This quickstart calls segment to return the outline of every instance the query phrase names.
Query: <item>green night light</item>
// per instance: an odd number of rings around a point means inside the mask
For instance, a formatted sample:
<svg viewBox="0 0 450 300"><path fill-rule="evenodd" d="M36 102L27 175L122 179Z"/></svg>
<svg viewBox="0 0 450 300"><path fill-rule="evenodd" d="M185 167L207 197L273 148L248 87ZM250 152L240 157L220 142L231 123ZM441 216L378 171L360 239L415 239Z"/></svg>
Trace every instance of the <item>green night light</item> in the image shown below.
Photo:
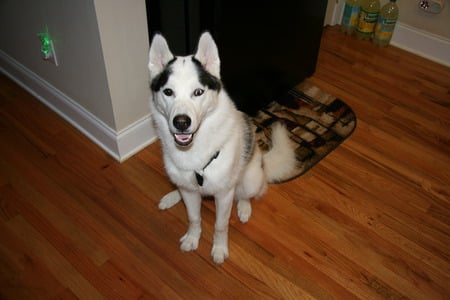
<svg viewBox="0 0 450 300"><path fill-rule="evenodd" d="M43 33L39 33L38 36L41 42L41 52L45 55L43 56L48 57L51 53L51 40L49 36L48 32L41 32Z"/></svg>
<svg viewBox="0 0 450 300"><path fill-rule="evenodd" d="M41 43L41 48L40 50L43 55L43 59L51 62L58 66L58 62L56 57L56 53L54 47L54 43L50 37L50 35L47 27L45 27L45 31L40 32L38 33L38 37Z"/></svg>

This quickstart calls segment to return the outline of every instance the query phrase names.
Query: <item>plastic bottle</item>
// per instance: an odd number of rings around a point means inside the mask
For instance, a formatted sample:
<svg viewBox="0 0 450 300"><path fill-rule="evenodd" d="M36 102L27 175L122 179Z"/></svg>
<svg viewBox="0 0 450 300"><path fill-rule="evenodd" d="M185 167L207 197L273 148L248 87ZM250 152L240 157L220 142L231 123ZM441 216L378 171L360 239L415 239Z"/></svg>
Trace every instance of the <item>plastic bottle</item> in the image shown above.
<svg viewBox="0 0 450 300"><path fill-rule="evenodd" d="M393 32L398 18L399 13L399 9L396 4L396 0L391 0L382 7L379 15L377 23L375 27L374 35L372 40L374 45L381 47L386 47L389 43L392 37Z"/></svg>
<svg viewBox="0 0 450 300"><path fill-rule="evenodd" d="M355 30L358 24L358 21L361 8L361 0L346 0L345 5L344 12L341 23L341 31L347 34L351 35Z"/></svg>
<svg viewBox="0 0 450 300"><path fill-rule="evenodd" d="M359 20L356 32L356 38L363 40L369 40L372 35L377 21L380 8L380 0L363 0L360 13Z"/></svg>

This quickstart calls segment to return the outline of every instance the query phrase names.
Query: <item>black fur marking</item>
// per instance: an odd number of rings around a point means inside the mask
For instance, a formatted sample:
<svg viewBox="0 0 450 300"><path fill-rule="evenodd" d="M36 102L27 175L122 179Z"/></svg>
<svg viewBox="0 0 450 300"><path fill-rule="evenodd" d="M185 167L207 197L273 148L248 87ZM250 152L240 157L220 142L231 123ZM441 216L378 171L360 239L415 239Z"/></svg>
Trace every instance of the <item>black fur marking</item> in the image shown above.
<svg viewBox="0 0 450 300"><path fill-rule="evenodd" d="M248 163L251 159L254 153L254 149L255 145L254 140L255 139L254 134L252 128L252 124L250 118L247 116L245 116L245 122L244 141L244 147L243 156L246 163Z"/></svg>
<svg viewBox="0 0 450 300"><path fill-rule="evenodd" d="M172 72L171 65L175 62L176 58L174 57L173 59L169 61L165 67L162 72L155 76L151 83L151 90L155 92L158 92L167 82Z"/></svg>
<svg viewBox="0 0 450 300"><path fill-rule="evenodd" d="M203 66L199 60L198 60L194 57L192 57L192 61L194 64L198 73L200 83L205 86L212 90L219 91L221 91L220 90L222 86L220 79L216 77L207 71Z"/></svg>

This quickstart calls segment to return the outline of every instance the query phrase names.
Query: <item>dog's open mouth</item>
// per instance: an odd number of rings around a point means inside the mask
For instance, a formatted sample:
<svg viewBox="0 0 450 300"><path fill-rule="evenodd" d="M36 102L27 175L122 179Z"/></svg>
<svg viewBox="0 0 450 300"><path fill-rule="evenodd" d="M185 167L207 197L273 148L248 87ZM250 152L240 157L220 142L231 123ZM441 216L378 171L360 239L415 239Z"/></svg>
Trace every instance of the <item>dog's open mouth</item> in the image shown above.
<svg viewBox="0 0 450 300"><path fill-rule="evenodd" d="M183 146L188 146L192 142L194 134L192 133L175 133L174 136L175 141L178 145Z"/></svg>

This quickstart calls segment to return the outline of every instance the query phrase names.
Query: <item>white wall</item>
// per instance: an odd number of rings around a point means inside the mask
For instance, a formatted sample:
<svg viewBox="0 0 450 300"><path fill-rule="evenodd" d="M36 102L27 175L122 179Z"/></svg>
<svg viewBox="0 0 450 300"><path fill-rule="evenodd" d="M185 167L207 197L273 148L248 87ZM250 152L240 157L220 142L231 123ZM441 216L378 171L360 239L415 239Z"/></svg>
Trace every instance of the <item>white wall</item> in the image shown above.
<svg viewBox="0 0 450 300"><path fill-rule="evenodd" d="M445 6L443 10L440 14L431 14L419 9L417 0L398 0L397 3L400 10L398 23L392 39L392 44L396 46L412 52L447 66L450 66L450 12L449 1L445 0Z"/></svg>
<svg viewBox="0 0 450 300"><path fill-rule="evenodd" d="M149 114L148 100L150 91L147 65L149 46L145 1L101 0L94 0L99 28L102 51L105 63L107 77L114 110L116 129L121 130Z"/></svg>
<svg viewBox="0 0 450 300"><path fill-rule="evenodd" d="M122 1L115 0L0 0L0 70L17 82L75 126L117 159L122 161L152 141L155 137L151 123L148 104L149 90L147 66L148 40L145 0ZM37 33L43 31L47 26L51 36L54 40L59 65L56 66L42 59Z"/></svg>
<svg viewBox="0 0 450 300"><path fill-rule="evenodd" d="M399 21L412 27L417 28L422 30L433 34L450 40L450 16L449 1L445 0L446 4L443 11L439 14L434 14L425 12L418 7L418 1L414 0L397 0L397 4L400 9Z"/></svg>
<svg viewBox="0 0 450 300"><path fill-rule="evenodd" d="M328 0L326 14L324 21L324 25L333 25L340 24L342 18L344 6L345 4L345 0Z"/></svg>

